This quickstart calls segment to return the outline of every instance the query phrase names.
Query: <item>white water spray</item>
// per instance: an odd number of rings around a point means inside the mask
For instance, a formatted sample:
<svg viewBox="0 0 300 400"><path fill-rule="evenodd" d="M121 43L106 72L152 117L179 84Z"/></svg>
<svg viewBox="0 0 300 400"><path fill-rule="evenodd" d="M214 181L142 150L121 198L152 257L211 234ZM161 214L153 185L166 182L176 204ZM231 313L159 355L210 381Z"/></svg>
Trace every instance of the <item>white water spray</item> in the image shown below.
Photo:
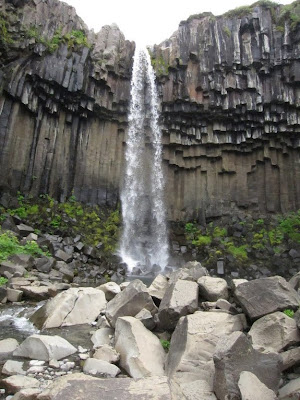
<svg viewBox="0 0 300 400"><path fill-rule="evenodd" d="M126 162L126 169L123 189L121 195L123 222L123 230L119 252L122 259L127 264L130 271L138 265L148 269L154 265L158 265L163 268L167 265L169 254L166 220L166 213L164 203L164 179L162 165L162 134L159 125L159 104L155 81L155 75L151 63L150 57L146 49L136 49L134 59L131 87L131 98L129 118L129 125L126 152L125 156Z"/></svg>

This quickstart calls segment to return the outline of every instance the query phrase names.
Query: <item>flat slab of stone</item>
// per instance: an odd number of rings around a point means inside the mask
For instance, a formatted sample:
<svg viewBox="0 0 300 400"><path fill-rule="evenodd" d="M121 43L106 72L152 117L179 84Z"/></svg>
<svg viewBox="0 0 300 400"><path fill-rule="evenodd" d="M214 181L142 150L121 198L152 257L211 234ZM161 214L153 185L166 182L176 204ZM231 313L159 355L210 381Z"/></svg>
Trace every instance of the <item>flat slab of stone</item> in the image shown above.
<svg viewBox="0 0 300 400"><path fill-rule="evenodd" d="M226 280L221 278L206 276L204 276L199 278L197 282L199 286L199 296L204 299L208 301L216 301L219 299L227 299L228 297L228 288Z"/></svg>
<svg viewBox="0 0 300 400"><path fill-rule="evenodd" d="M50 292L50 286L31 286L25 285L27 286L20 286L20 289L23 293L24 297L30 299L39 301L47 299L51 297Z"/></svg>
<svg viewBox="0 0 300 400"><path fill-rule="evenodd" d="M263 278L254 280L238 285L235 290L234 294L237 300L241 305L244 310L253 321L265 315L278 311L282 311L286 309L291 309L296 310L299 306L300 299L297 293L285 279L279 276L273 276L275 277Z"/></svg>
<svg viewBox="0 0 300 400"><path fill-rule="evenodd" d="M88 358L85 362L83 368L83 372L87 374L99 377L112 378L116 377L121 371L118 367L106 361L93 358Z"/></svg>
<svg viewBox="0 0 300 400"><path fill-rule="evenodd" d="M8 394L12 394L16 393L22 389L29 388L34 388L39 387L39 381L35 378L18 375L13 375L9 377L2 380L2 384L3 384Z"/></svg>
<svg viewBox="0 0 300 400"><path fill-rule="evenodd" d="M20 361L12 360L7 360L3 366L2 370L2 374L11 376L12 375L26 375L26 370L23 369L24 363Z"/></svg>
<svg viewBox="0 0 300 400"><path fill-rule="evenodd" d="M150 311L153 316L157 312L157 308L147 290L146 285L142 281L138 280L134 280L122 291L113 298L107 305L106 312L106 316L111 325L115 327L116 322L119 317L128 316L134 316L140 312L144 308Z"/></svg>
<svg viewBox="0 0 300 400"><path fill-rule="evenodd" d="M242 371L239 378L238 385L241 395L241 400L277 400L276 394L259 380L254 374L248 371Z"/></svg>
<svg viewBox="0 0 300 400"><path fill-rule="evenodd" d="M167 377L163 376L155 376L137 380L129 378L115 379L103 379L89 376L82 373L77 373L57 379L54 383L39 396L38 400L80 400L84 399L95 400L103 399L108 400L170 400L172 399Z"/></svg>
<svg viewBox="0 0 300 400"><path fill-rule="evenodd" d="M125 369L131 377L137 379L148 376L157 375L164 375L164 370L165 352L158 338L151 332L145 328L142 322L133 317L122 317L117 320L115 334L115 349L120 355L120 366Z"/></svg>
<svg viewBox="0 0 300 400"><path fill-rule="evenodd" d="M88 287L86 288L70 288L64 292L60 293L35 312L30 319L39 329L44 329L65 326L69 326L81 324L88 324L94 322L99 315L106 307L107 302L103 291Z"/></svg>
<svg viewBox="0 0 300 400"><path fill-rule="evenodd" d="M74 353L78 350L73 346L66 340L58 336L39 335L35 334L37 335L32 335L25 339L21 344L14 352L14 356L24 357L36 360L49 361L53 359L58 360L62 359Z"/></svg>
<svg viewBox="0 0 300 400"><path fill-rule="evenodd" d="M249 332L252 339L253 348L263 352L280 352L290 345L300 343L300 332L294 319L279 311L263 317L254 322Z"/></svg>
<svg viewBox="0 0 300 400"><path fill-rule="evenodd" d="M198 308L198 285L196 282L185 280L178 280L173 283L169 285L161 302L158 310L159 324L160 327L167 330L173 330L175 327L180 317L190 314L194 313Z"/></svg>

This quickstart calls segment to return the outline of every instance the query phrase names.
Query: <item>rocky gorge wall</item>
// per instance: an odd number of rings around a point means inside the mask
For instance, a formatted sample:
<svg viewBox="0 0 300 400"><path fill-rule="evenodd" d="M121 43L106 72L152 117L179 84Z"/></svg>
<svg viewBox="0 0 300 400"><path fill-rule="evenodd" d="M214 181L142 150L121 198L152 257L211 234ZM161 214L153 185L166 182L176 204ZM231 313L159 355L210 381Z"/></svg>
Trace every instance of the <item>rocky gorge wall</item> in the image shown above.
<svg viewBox="0 0 300 400"><path fill-rule="evenodd" d="M215 217L243 210L265 212L283 212L300 208L300 154L299 150L300 102L300 26L287 16L282 18L282 7L273 6L253 6L238 13L215 17L210 14L194 16L182 22L170 39L150 49L162 101L162 119L164 146L164 167L167 179L167 196L169 219L183 219ZM0 22L4 20L0 42L0 184L2 191L12 189L35 195L48 193L59 199L64 199L73 191L77 198L85 202L115 205L119 198L119 189L122 181L124 146L130 90L130 79L135 43L127 41L115 25L103 27L98 34L89 32L72 7L54 0L0 0ZM71 40L77 31L83 32L88 43Z"/></svg>

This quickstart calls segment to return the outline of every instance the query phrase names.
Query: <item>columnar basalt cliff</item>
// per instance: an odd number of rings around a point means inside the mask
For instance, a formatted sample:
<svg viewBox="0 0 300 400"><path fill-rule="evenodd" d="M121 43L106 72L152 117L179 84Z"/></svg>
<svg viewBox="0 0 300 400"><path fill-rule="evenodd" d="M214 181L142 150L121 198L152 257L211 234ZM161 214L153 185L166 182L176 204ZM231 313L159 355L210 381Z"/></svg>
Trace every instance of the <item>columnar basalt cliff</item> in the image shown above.
<svg viewBox="0 0 300 400"><path fill-rule="evenodd" d="M168 210L170 219L181 219L213 217L236 212L240 209L264 212L282 212L300 208L300 33L299 26L286 14L283 18L282 7L261 5L219 17L206 14L192 17L181 23L177 32L168 40L150 50L162 99L162 119L164 138L164 166L167 177ZM56 0L0 0L0 186L2 191L13 190L33 194L48 193L59 199L67 198L73 190L78 199L87 202L113 205L117 203L123 171L124 149L134 43L127 41L115 25L103 27L98 34L89 31L72 8Z"/></svg>

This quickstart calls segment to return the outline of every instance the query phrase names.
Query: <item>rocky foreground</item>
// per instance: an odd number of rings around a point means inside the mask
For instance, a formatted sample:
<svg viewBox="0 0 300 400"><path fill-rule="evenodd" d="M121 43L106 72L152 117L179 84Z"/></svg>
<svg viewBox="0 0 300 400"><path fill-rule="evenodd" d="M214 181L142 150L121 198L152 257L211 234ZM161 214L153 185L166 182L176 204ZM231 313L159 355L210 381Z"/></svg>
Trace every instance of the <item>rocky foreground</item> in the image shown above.
<svg viewBox="0 0 300 400"><path fill-rule="evenodd" d="M196 261L187 263L184 267L165 276L158 275L149 288L140 280L120 283L108 282L97 287L71 287L58 293L32 314L31 320L40 331L28 337L21 344L11 337L0 341L0 359L3 364L2 393L12 399L37 399L41 400L78 399L156 399L243 400L300 399L300 319L299 302L300 272L288 282L279 275L250 281L238 280L227 281L221 278L209 276L207 270ZM49 335L50 329L76 326L80 324L89 324L95 327L91 336L86 336L86 347L76 347L61 336ZM8 286L13 285L24 277L14 277ZM162 345L169 350L167 354Z"/></svg>

